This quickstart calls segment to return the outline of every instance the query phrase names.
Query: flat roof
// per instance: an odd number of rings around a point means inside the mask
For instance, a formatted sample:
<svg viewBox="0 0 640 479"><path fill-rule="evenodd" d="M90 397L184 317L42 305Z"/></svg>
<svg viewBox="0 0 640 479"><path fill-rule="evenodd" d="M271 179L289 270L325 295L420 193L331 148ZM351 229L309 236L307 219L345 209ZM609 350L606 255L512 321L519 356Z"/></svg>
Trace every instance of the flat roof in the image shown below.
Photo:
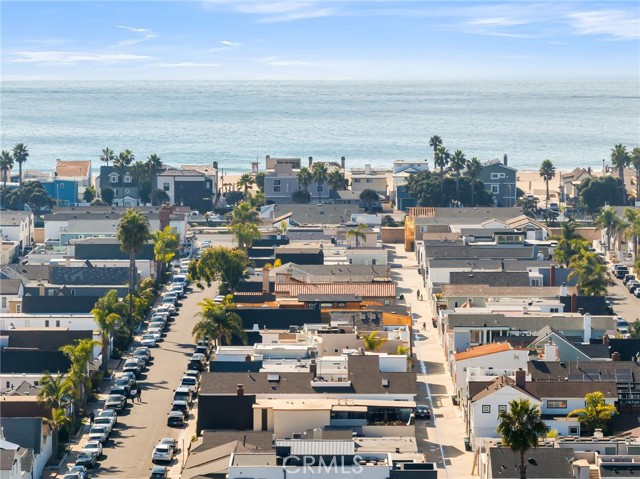
<svg viewBox="0 0 640 479"><path fill-rule="evenodd" d="M230 467L250 467L273 466L277 466L277 457L275 453L254 453L250 454L233 454Z"/></svg>

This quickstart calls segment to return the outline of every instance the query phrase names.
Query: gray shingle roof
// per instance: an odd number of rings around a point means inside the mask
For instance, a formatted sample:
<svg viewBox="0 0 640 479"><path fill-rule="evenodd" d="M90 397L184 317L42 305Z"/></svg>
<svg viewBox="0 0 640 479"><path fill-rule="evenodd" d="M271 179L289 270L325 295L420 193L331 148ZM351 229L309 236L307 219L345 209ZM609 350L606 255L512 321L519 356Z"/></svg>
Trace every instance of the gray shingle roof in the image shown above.
<svg viewBox="0 0 640 479"><path fill-rule="evenodd" d="M570 448L539 448L537 449L531 449L526 452L526 456L527 475L528 479L573 479L573 463L574 451ZM520 476L519 470L515 466L520 463L520 456L518 452L505 447L493 447L489 450L491 465L491 473L493 478L518 479Z"/></svg>
<svg viewBox="0 0 640 479"><path fill-rule="evenodd" d="M427 258L447 259L445 258L458 259L485 258L490 259L507 259L511 258L516 259L534 259L535 248L531 246L501 247L490 247L466 246L455 243L450 243L437 246L426 246L425 253Z"/></svg>
<svg viewBox="0 0 640 479"><path fill-rule="evenodd" d="M121 285L129 282L129 268L123 267L52 267L50 275L50 283L58 285Z"/></svg>
<svg viewBox="0 0 640 479"><path fill-rule="evenodd" d="M18 279L0 279L0 294L5 295L16 295L19 293L21 285L22 285L22 281Z"/></svg>

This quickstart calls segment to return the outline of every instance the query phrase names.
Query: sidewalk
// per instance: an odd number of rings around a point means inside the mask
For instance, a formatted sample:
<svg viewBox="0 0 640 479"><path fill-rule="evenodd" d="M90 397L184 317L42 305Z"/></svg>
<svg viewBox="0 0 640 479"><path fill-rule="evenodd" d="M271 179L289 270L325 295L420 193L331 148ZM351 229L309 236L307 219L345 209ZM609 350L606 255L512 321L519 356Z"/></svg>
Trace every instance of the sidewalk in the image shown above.
<svg viewBox="0 0 640 479"><path fill-rule="evenodd" d="M393 278L397 283L397 294L403 294L413 314L414 322L414 353L417 359L416 366L418 385L418 403L431 403L434 419L427 423L426 434L428 439L425 453L428 460L436 460L438 467L442 467L442 457L446 468L439 476L451 479L471 477L473 453L465 451L464 446L465 429L460 408L454 405L451 398L454 389L448 366L439 338L437 329L432 327L431 320L433 315L428 298L418 301L416 291L420 290L423 295L427 293L418 272L414 254L405 252L402 244L390 245L395 256L392 261L401 267L391 268ZM427 329L422 328L424 322Z"/></svg>

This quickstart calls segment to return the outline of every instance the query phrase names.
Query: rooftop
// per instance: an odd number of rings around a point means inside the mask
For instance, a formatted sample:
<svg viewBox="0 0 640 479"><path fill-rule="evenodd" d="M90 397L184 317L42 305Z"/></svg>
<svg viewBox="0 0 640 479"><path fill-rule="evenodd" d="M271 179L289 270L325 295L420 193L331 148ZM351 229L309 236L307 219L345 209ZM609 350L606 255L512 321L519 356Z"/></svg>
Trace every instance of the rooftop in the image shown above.
<svg viewBox="0 0 640 479"><path fill-rule="evenodd" d="M465 360L483 356L511 350L513 349L511 345L507 343L491 343L474 347L473 347L466 351L454 354L454 359L457 361Z"/></svg>
<svg viewBox="0 0 640 479"><path fill-rule="evenodd" d="M57 177L89 177L91 169L91 161L87 160L80 160L76 161L70 160L58 160L56 162L55 172Z"/></svg>
<svg viewBox="0 0 640 479"><path fill-rule="evenodd" d="M573 467L574 451L570 448L540 448L536 449L530 449L526 452L526 456L527 475L528 479L573 479ZM515 466L520 463L519 453L508 448L504 447L490 447L489 452L491 467L491 473L493 478L520 479L520 472Z"/></svg>

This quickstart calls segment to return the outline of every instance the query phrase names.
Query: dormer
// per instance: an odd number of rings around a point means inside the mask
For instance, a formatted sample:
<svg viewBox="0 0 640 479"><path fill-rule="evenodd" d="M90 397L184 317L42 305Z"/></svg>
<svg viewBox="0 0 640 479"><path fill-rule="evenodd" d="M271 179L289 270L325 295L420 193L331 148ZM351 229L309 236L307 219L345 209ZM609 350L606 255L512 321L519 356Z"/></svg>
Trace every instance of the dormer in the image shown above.
<svg viewBox="0 0 640 479"><path fill-rule="evenodd" d="M113 172L109 174L109 179L110 183L118 183L119 177L118 173L114 172Z"/></svg>

